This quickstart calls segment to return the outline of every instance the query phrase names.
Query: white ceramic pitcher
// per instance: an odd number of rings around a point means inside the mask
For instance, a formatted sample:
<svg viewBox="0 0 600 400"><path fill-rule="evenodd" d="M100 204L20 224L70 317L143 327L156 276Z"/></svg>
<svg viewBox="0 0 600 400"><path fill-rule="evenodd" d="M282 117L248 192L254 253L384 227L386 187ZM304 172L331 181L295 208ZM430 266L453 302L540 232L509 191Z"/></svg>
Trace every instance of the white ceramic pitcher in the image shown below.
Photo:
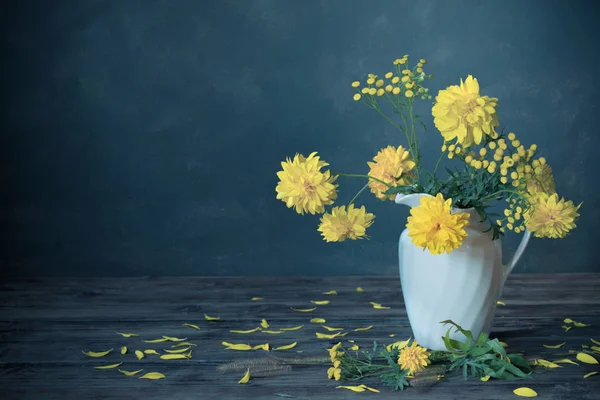
<svg viewBox="0 0 600 400"><path fill-rule="evenodd" d="M492 232L483 232L489 228L489 224L483 224L477 212L473 209L460 209L452 208L452 212L469 213L469 224L466 228L467 237L461 246L450 253L435 255L414 245L406 229L402 232L399 242L399 270L403 296L413 336L419 345L432 350L446 350L442 337L452 325L442 325L440 321L451 320L473 333L476 339L481 332L489 333L492 326L497 301L501 296L506 279L522 255L532 234L526 230L513 258L508 264L503 265L501 239L492 240ZM406 195L398 194L394 202L412 207L420 205L420 199L429 194L416 194ZM463 341L467 338L452 327L450 338Z"/></svg>

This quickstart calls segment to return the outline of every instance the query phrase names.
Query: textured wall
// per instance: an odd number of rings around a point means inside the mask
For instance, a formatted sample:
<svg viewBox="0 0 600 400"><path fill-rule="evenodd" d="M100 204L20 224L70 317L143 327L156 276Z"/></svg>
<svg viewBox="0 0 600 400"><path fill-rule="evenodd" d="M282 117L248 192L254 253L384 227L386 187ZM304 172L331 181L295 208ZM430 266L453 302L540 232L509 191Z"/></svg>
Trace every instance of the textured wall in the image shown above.
<svg viewBox="0 0 600 400"><path fill-rule="evenodd" d="M598 175L598 63L598 5L592 1L490 1L226 0L26 1L3 6L5 92L9 101L2 131L2 224L6 233L1 252L2 274L71 276L167 274L171 275L272 274L395 274L398 238L409 210L389 202L381 203L365 192L358 200L378 216L369 233L373 239L328 245L318 236L316 216L299 216L275 198L276 173L284 157L316 150L340 172L366 173L366 163L382 146L404 144L403 137L373 111L353 101L350 83L370 72L382 74L390 69L392 60L408 52L413 58L428 58L427 72L436 76L429 86L434 93L471 73L479 79L482 93L499 98L501 124L527 144L537 143L554 169L559 193L577 202L584 201L578 229L564 241L534 240L517 270L521 272L597 271ZM434 164L441 141L430 116L430 105L422 101L418 112L426 117L427 133L422 136L426 163ZM348 201L364 181L341 177L340 201ZM518 238L514 233L504 241L507 254L514 252Z"/></svg>

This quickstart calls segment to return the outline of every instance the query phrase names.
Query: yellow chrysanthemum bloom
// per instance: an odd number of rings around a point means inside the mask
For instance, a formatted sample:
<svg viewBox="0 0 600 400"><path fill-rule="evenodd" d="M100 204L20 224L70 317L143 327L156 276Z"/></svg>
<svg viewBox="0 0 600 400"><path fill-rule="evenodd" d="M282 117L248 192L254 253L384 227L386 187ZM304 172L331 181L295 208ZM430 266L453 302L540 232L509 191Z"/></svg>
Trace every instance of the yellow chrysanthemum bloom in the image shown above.
<svg viewBox="0 0 600 400"><path fill-rule="evenodd" d="M416 165L406 149L401 146L395 147L390 145L385 148L380 150L374 158L374 162L369 161L367 164L370 168L368 175L394 186L404 186L408 184L407 177L412 176L410 172ZM375 194L378 199L385 200L391 200L395 199L395 195L385 195L384 193L388 190L388 186L380 182L374 180L370 180L369 185L371 192Z"/></svg>
<svg viewBox="0 0 600 400"><path fill-rule="evenodd" d="M401 369L405 370L408 369L410 374L417 372L425 368L430 362L429 358L430 354L427 350L428 349L418 346L416 341L413 341L412 345L401 350L397 361Z"/></svg>
<svg viewBox="0 0 600 400"><path fill-rule="evenodd" d="M539 167L540 174L530 173L526 173L526 178L527 192L532 196L540 192L542 192L550 195L556 192L555 186L555 182L553 176L551 167L547 164L543 164L545 165Z"/></svg>
<svg viewBox="0 0 600 400"><path fill-rule="evenodd" d="M484 134L494 138L498 136L494 128L499 125L496 110L498 99L479 95L479 85L477 79L469 75L463 84L462 77L460 86L453 85L444 90L440 90L436 98L436 102L432 109L435 125L447 142L454 139L465 147L481 143Z"/></svg>
<svg viewBox="0 0 600 400"><path fill-rule="evenodd" d="M330 242L341 242L348 238L353 240L367 238L366 229L371 226L375 217L373 213L367 213L365 207L355 208L351 203L346 211L346 206L333 207L330 213L325 213L320 220L320 224L318 230L322 235L325 241Z"/></svg>
<svg viewBox="0 0 600 400"><path fill-rule="evenodd" d="M288 208L295 207L296 212L303 215L306 212L313 214L325 212L324 206L332 204L337 197L337 193L336 189L338 185L333 183L337 178L337 176L332 176L329 170L321 171L321 168L330 165L323 161L317 156L317 152L312 152L307 159L302 155L296 154L292 162L288 157L285 162L281 163L283 170L276 173L279 179L276 189L277 198L285 202Z"/></svg>
<svg viewBox="0 0 600 400"><path fill-rule="evenodd" d="M422 197L419 206L412 207L407 221L408 235L416 246L429 250L431 254L437 255L445 252L449 253L454 249L459 247L468 235L464 228L469 224L469 215L465 213L458 213L452 214L451 209L452 199L444 200L442 194L438 193L436 197Z"/></svg>
<svg viewBox="0 0 600 400"><path fill-rule="evenodd" d="M525 220L526 227L538 238L564 238L568 232L576 227L575 220L579 217L578 210L581 205L575 207L572 201L564 201L564 197L559 200L557 192L550 195L539 191L533 200L533 209L526 212L523 216Z"/></svg>

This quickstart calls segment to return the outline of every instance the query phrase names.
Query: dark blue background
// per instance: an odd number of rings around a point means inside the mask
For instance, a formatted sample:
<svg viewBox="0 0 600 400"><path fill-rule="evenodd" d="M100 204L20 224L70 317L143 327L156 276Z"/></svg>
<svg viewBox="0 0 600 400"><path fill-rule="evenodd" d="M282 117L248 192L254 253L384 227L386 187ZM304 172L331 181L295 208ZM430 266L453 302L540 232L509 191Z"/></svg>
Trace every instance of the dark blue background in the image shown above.
<svg viewBox="0 0 600 400"><path fill-rule="evenodd" d="M3 82L7 99L2 137L2 225L4 232L1 261L3 275L92 276L151 275L246 275L396 274L397 240L409 210L391 202L381 203L367 192L357 200L377 216L368 240L325 244L317 231L318 217L298 215L275 198L276 174L286 156L316 151L339 172L366 173L366 164L382 146L404 144L404 137L373 111L353 101L350 83L372 72L382 75L392 68L391 62L405 53L428 60L426 72L436 75L429 85L434 94L472 73L479 80L482 93L499 99L500 123L527 144L537 143L553 167L559 194L582 204L579 228L564 240L533 240L517 272L569 272L598 271L598 64L598 7L596 1L498 1L210 0L35 1L3 2ZM421 101L417 113L424 114L428 132L422 135L424 162L434 165L442 139L432 124L431 104ZM347 202L365 181L341 177L340 200ZM505 241L505 254L512 254L520 237L512 233Z"/></svg>

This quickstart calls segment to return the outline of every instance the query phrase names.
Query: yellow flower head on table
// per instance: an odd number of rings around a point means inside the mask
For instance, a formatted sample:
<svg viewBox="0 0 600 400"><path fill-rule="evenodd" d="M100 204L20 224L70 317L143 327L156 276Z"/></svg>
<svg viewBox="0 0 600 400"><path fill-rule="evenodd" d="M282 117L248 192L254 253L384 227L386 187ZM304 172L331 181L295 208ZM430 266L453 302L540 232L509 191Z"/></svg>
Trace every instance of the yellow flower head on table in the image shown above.
<svg viewBox="0 0 600 400"><path fill-rule="evenodd" d="M420 205L411 208L406 227L408 228L408 235L416 246L429 250L432 254L436 255L445 252L449 253L460 246L468 235L464 229L469 223L469 215L465 213L458 213L452 214L451 209L452 199L444 200L442 194L438 193L436 197L422 197L420 201Z"/></svg>
<svg viewBox="0 0 600 400"><path fill-rule="evenodd" d="M281 163L282 167L282 171L276 172L279 179L278 184L276 188L277 198L285 202L288 208L294 207L297 212L302 215L306 212L313 214L324 212L324 206L332 204L337 197L337 185L333 183L338 176L331 176L330 170L322 171L320 170L329 164L323 161L317 156L317 152L312 152L307 159L302 155L296 154L293 160L287 158L286 161Z"/></svg>
<svg viewBox="0 0 600 400"><path fill-rule="evenodd" d="M563 197L559 200L558 194L555 193L550 195L540 192L534 197L532 210L527 212L524 216L527 228L538 238L564 238L568 232L576 227L575 220L579 217L578 210L581 205L575 206L570 200L565 202Z"/></svg>
<svg viewBox="0 0 600 400"><path fill-rule="evenodd" d="M375 217L373 213L367 213L365 207L355 208L354 204L350 204L346 210L346 206L333 207L330 213L325 213L320 220L320 224L318 230L322 235L325 241L330 242L341 242L348 238L353 240L367 238L366 229L371 226Z"/></svg>
<svg viewBox="0 0 600 400"><path fill-rule="evenodd" d="M421 370L425 367L431 363L429 359L430 353L426 350L428 349L418 346L417 341L413 341L412 345L408 347L403 348L400 352L398 359L398 363L401 368L405 370L408 369L410 374L412 374Z"/></svg>
<svg viewBox="0 0 600 400"><path fill-rule="evenodd" d="M404 186L409 184L407 178L412 176L411 171L417 165L410 156L408 151L402 146L395 147L391 145L380 150L374 158L374 162L366 162L370 169L368 175L394 186ZM383 194L389 189L384 183L374 180L369 180L369 187L376 197L382 200L392 200L397 196Z"/></svg>
<svg viewBox="0 0 600 400"><path fill-rule="evenodd" d="M495 139L497 135L495 127L499 125L496 109L498 99L480 95L478 80L469 75L463 83L462 79L459 85L453 85L444 90L440 90L435 99L435 104L432 109L432 114L434 118L434 124L441 133L446 142L455 139L457 144L468 147L474 143L480 144L485 134Z"/></svg>

